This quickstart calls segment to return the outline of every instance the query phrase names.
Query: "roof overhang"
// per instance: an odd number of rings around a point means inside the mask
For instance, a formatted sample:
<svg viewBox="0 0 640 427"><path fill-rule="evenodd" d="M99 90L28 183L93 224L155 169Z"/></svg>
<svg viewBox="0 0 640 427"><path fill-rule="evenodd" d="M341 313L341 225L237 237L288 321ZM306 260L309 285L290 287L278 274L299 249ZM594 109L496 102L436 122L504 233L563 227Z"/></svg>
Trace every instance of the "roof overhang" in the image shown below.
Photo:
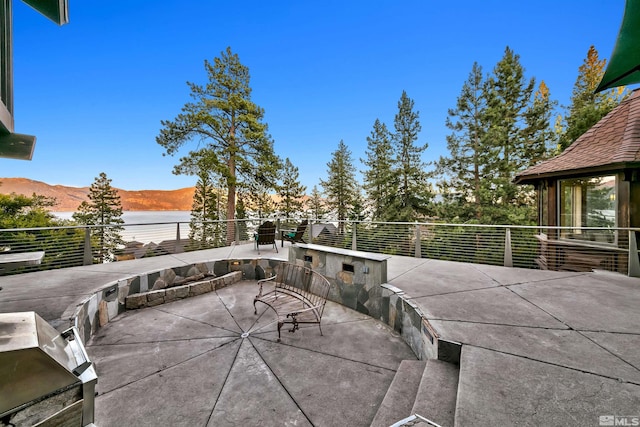
<svg viewBox="0 0 640 427"><path fill-rule="evenodd" d="M555 179L568 179L580 177L595 176L601 176L607 174L613 174L625 171L631 169L636 169L640 170L640 162L629 163L628 161L623 163L609 164L600 166L551 172L521 176L516 176L513 182L519 185L534 185L542 180Z"/></svg>
<svg viewBox="0 0 640 427"><path fill-rule="evenodd" d="M0 158L8 158L22 160L30 160L32 159L36 141L36 136L13 133L4 133L0 135Z"/></svg>
<svg viewBox="0 0 640 427"><path fill-rule="evenodd" d="M2 49L0 61L4 67L2 75L2 99L0 103L0 158L7 158L23 160L31 160L34 152L36 136L14 133L13 104L12 33L12 22L11 3L7 2L1 12L3 33L0 38ZM59 25L63 25L69 22L68 13L68 0L22 0L27 4L43 15Z"/></svg>
<svg viewBox="0 0 640 427"><path fill-rule="evenodd" d="M636 0L626 0L626 4L623 18L616 43L605 72L600 83L596 89L596 93L607 89L636 83L640 83L640 1Z"/></svg>

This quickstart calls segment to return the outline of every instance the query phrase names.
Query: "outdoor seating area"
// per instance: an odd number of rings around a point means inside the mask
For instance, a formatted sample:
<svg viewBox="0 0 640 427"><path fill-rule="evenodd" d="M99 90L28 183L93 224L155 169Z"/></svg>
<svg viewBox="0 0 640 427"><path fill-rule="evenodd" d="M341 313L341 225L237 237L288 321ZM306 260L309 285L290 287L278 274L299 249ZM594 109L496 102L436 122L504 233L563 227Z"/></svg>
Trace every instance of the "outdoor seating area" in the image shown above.
<svg viewBox="0 0 640 427"><path fill-rule="evenodd" d="M293 325L289 332L299 331L300 324L317 324L322 335L321 321L328 294L331 286L328 280L320 274L308 268L290 263L280 263L275 270L275 275L258 281L259 291L253 302L255 315L257 315L256 302L264 303L275 312L278 318L277 325L279 343L281 339L281 328L286 323ZM265 292L263 288L268 284L273 284L273 289Z"/></svg>
<svg viewBox="0 0 640 427"><path fill-rule="evenodd" d="M298 421L298 425L322 425L385 426L416 414L441 425L510 425L520 422L531 425L597 425L600 414L631 413L640 406L640 364L636 350L640 344L634 308L640 304L639 279L608 272L553 272L395 256L388 256L385 287L368 289L369 299L388 304L390 312L377 319L334 302L330 292L322 318L323 335L312 325L301 325L295 334L285 334L277 344L277 315L267 307L255 314L253 303L259 278L287 258L289 247L275 258L255 258L255 245L249 244L130 261L1 277L0 311L4 312L35 311L59 331L67 329L75 313L91 320L87 351L97 370L96 425L138 425L153 422L224 425L225 418L276 426L284 418ZM247 280L201 294L118 314L118 321L102 324L103 314L117 314L121 292L128 294L150 288L170 265L185 278L194 265L206 265L219 277L235 270ZM449 361L417 360L415 349L431 340L438 346L438 357ZM422 317L435 329L421 336L406 333L407 328L420 323ZM363 274L358 263L340 275ZM166 394L178 396L169 405ZM192 375L207 371L214 376ZM281 416L274 420L273 406Z"/></svg>
<svg viewBox="0 0 640 427"><path fill-rule="evenodd" d="M238 5L226 2L82 4L71 26L54 31L33 20L33 10L60 27L69 23L69 0L5 0L0 2L0 160L36 160L31 166L13 161L3 166L0 199L0 427L117 427L126 426L245 427L355 427L640 426L640 0L569 3L436 2L339 4L339 10L309 2ZM171 60L148 71L158 52L170 52ZM37 137L42 156L33 158Z"/></svg>

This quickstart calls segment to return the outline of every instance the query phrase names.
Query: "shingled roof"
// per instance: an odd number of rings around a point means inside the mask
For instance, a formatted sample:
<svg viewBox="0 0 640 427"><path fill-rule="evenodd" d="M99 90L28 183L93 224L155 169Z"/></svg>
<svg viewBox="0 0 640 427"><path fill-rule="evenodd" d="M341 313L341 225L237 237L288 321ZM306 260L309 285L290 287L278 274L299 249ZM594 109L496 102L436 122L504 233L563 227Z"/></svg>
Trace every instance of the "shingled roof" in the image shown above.
<svg viewBox="0 0 640 427"><path fill-rule="evenodd" d="M544 178L558 176L570 176L618 170L631 166L640 167L640 89L633 92L630 96L581 136L563 152L554 158L544 161L516 175L516 184L528 184Z"/></svg>

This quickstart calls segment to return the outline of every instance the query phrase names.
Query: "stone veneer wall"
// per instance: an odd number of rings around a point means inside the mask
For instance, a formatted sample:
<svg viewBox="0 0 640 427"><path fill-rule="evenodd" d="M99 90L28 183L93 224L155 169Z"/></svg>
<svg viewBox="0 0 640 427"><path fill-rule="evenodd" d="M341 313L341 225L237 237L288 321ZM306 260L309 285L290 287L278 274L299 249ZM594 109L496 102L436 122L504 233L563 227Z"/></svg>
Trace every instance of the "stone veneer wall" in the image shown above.
<svg viewBox="0 0 640 427"><path fill-rule="evenodd" d="M371 316L386 323L399 333L420 359L437 358L455 361L459 356L459 345L441 339L417 306L402 290L387 284L386 256L355 251L338 250L334 253L332 248L298 244L289 249L289 262L308 267L324 275L333 286L328 299ZM229 259L169 268L163 270L143 273L108 283L93 295L66 310L62 317L69 320L69 326L76 326L85 343L99 329L127 309L127 298L131 300L129 309L155 305L215 290L240 280L256 280L272 276L275 267L283 260L265 259L253 259L233 260ZM154 291L149 291L159 279L169 285L178 277L194 276L199 273L213 273L216 277L185 285ZM354 273L341 271L343 261L354 266ZM305 256L310 257L311 261L305 261ZM368 273L364 273L364 267L368 267Z"/></svg>
<svg viewBox="0 0 640 427"><path fill-rule="evenodd" d="M310 268L325 276L333 286L328 299L382 321L399 333L420 359L439 358L438 348L440 344L437 332L428 321L419 308L402 290L386 283L387 279L387 270L386 261L390 256L358 251L353 251L310 244L295 244L289 250L289 262ZM344 270L343 263L353 267L353 272Z"/></svg>
<svg viewBox="0 0 640 427"><path fill-rule="evenodd" d="M68 308L62 315L62 319L66 319L70 322L64 329L70 326L76 326L85 344L100 327L105 325L127 309L127 297L131 297L137 294L143 297L132 298L131 309L144 298L146 307L180 298L193 296L225 286L240 280L254 280L272 276L274 267L282 260L258 259L250 259L236 260L228 259L168 268L163 270L142 273L104 284L96 293L77 304ZM199 273L213 273L216 277L207 279L200 282L154 291L149 291L157 281L161 280L170 286L177 277L186 277L193 276Z"/></svg>

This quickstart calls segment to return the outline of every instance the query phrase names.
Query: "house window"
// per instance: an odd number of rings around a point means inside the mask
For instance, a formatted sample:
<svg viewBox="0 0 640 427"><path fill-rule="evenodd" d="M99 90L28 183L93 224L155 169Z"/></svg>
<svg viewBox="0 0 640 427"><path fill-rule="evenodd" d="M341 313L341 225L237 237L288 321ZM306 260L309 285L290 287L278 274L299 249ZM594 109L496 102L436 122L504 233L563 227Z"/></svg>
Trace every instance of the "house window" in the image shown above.
<svg viewBox="0 0 640 427"><path fill-rule="evenodd" d="M561 229L561 237L566 238L585 240L603 243L615 243L615 234L613 230L597 229L598 228L611 228L616 226L617 199L616 194L616 176L601 176L595 177L563 180L559 181L559 225L565 227L573 227L569 229Z"/></svg>
<svg viewBox="0 0 640 427"><path fill-rule="evenodd" d="M549 189L546 182L542 182L540 186L539 194L539 198L538 202L539 206L538 212L540 213L539 224L543 226L549 225L548 216Z"/></svg>

